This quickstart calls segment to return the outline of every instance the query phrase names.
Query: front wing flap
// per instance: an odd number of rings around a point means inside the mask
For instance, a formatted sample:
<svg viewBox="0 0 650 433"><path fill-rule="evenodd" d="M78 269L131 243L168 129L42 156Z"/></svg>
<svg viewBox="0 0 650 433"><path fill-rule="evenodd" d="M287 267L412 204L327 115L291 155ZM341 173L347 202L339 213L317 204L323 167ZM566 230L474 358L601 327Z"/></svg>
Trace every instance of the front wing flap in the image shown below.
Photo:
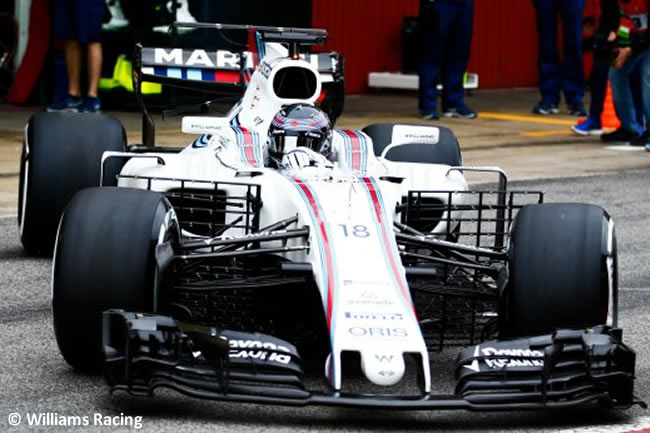
<svg viewBox="0 0 650 433"><path fill-rule="evenodd" d="M180 322L165 316L110 310L103 314L103 344L105 356L105 377L113 391L125 391L133 395L151 396L157 388L170 388L187 395L215 400L298 406L312 405L422 410L442 409L495 410L566 408L597 402L607 407L626 408L634 404L645 405L633 395L635 353L620 342L619 332L604 326L585 331L561 330L552 335L504 341L490 341L462 350L457 365L457 383L455 395L392 395L310 391L304 386L302 361L296 348L288 342L263 334L224 330Z"/></svg>

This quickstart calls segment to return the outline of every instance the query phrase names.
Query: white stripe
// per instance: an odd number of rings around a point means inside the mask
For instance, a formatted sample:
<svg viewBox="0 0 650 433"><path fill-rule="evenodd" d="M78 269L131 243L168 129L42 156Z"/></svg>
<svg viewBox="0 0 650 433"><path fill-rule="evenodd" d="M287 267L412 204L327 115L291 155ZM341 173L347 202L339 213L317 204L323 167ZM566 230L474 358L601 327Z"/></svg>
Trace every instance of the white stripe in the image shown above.
<svg viewBox="0 0 650 433"><path fill-rule="evenodd" d="M188 69L187 74L187 78L191 80L202 80L202 71L199 69Z"/></svg>
<svg viewBox="0 0 650 433"><path fill-rule="evenodd" d="M167 77L174 78L182 78L182 72L180 68L168 68L167 71Z"/></svg>
<svg viewBox="0 0 650 433"><path fill-rule="evenodd" d="M19 224L19 232L22 239L24 231L24 227L26 211L26 205L28 188L29 170L29 155L30 151L29 146L28 131L29 123L27 123L25 127L25 159L23 187L22 191L20 192L22 195L22 205L21 218Z"/></svg>

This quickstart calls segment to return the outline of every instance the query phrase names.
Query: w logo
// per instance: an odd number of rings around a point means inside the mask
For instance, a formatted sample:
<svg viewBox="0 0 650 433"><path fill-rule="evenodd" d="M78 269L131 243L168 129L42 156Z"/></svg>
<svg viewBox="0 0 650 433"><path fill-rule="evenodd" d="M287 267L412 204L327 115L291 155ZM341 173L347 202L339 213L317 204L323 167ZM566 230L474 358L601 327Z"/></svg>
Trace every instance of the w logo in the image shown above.
<svg viewBox="0 0 650 433"><path fill-rule="evenodd" d="M393 358L393 355L380 355L376 354L375 356L378 361L381 362L391 362Z"/></svg>

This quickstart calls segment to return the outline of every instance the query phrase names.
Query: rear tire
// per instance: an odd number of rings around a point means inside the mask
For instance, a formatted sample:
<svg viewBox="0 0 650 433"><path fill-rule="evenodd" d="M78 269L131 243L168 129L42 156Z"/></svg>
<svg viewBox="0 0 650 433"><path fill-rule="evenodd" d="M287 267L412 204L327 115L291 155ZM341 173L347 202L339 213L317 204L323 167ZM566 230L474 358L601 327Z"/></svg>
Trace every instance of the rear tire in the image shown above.
<svg viewBox="0 0 650 433"><path fill-rule="evenodd" d="M375 155L382 156L388 160L398 162L414 162L419 163L442 164L453 166L462 166L462 158L459 144L455 134L449 129L444 127L428 125L385 123L368 125L363 130L373 141ZM389 147L394 141L393 136L395 132L395 127L413 128L414 135L438 134L438 143L422 142L406 143Z"/></svg>
<svg viewBox="0 0 650 433"><path fill-rule="evenodd" d="M97 372L102 364L102 312L112 308L120 308L136 312L153 312L158 277L155 256L155 247L161 239L167 239L173 232L173 211L170 204L162 194L145 190L125 188L86 188L75 196L62 217L57 239L53 267L52 294L53 321L56 338L61 354L73 368L87 372Z"/></svg>
<svg viewBox="0 0 650 433"><path fill-rule="evenodd" d="M19 233L23 246L28 253L34 255L51 255L59 221L64 209L76 192L88 187L99 186L102 154L106 151L125 151L126 139L124 129L119 121L108 116L58 112L56 113L38 113L31 117L26 127L20 167L18 215ZM106 165L105 185L116 185L115 177L120 171L122 164L117 161L112 161Z"/></svg>
<svg viewBox="0 0 650 433"><path fill-rule="evenodd" d="M613 222L603 208L594 205L554 203L550 204L528 205L521 209L513 224L508 255L509 278L501 296L499 321L501 337L509 338L551 333L560 328L584 328L603 324L617 326L617 294L618 290L616 248L616 239Z"/></svg>

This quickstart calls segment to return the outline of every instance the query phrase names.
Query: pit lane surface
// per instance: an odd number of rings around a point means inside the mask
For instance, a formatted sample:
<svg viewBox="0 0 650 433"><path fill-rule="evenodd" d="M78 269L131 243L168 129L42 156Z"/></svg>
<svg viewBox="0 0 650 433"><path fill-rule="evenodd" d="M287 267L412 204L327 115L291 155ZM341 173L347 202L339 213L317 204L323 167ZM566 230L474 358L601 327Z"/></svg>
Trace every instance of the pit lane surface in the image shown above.
<svg viewBox="0 0 650 433"><path fill-rule="evenodd" d="M606 412L595 406L580 410L545 412L477 413L445 411L433 412L393 412L385 410L363 410L332 408L289 408L201 401L184 397L172 392L162 392L152 399L135 398L120 394L112 396L101 378L82 375L71 370L59 355L51 325L50 296L50 280L51 260L27 258L22 251L17 235L15 218L0 218L0 227L0 360L0 431L125 431L128 427L29 427L24 419L27 413L50 413L92 417L94 413L113 416L122 414L143 417L141 431L190 432L207 430L216 431L400 431L405 430L480 431L613 431L631 431L650 427L650 414L637 407L630 410ZM592 202L604 206L615 219L619 245L620 305L620 324L624 330L625 341L637 351L637 395L650 402L650 353L648 331L650 309L650 171L635 171L603 176L557 179L546 181L511 182L510 189L530 189L546 191L546 202L567 201ZM432 355L435 392L451 392L453 385L451 365L457 354L456 349ZM11 427L7 421L11 412L22 415L22 425Z"/></svg>

